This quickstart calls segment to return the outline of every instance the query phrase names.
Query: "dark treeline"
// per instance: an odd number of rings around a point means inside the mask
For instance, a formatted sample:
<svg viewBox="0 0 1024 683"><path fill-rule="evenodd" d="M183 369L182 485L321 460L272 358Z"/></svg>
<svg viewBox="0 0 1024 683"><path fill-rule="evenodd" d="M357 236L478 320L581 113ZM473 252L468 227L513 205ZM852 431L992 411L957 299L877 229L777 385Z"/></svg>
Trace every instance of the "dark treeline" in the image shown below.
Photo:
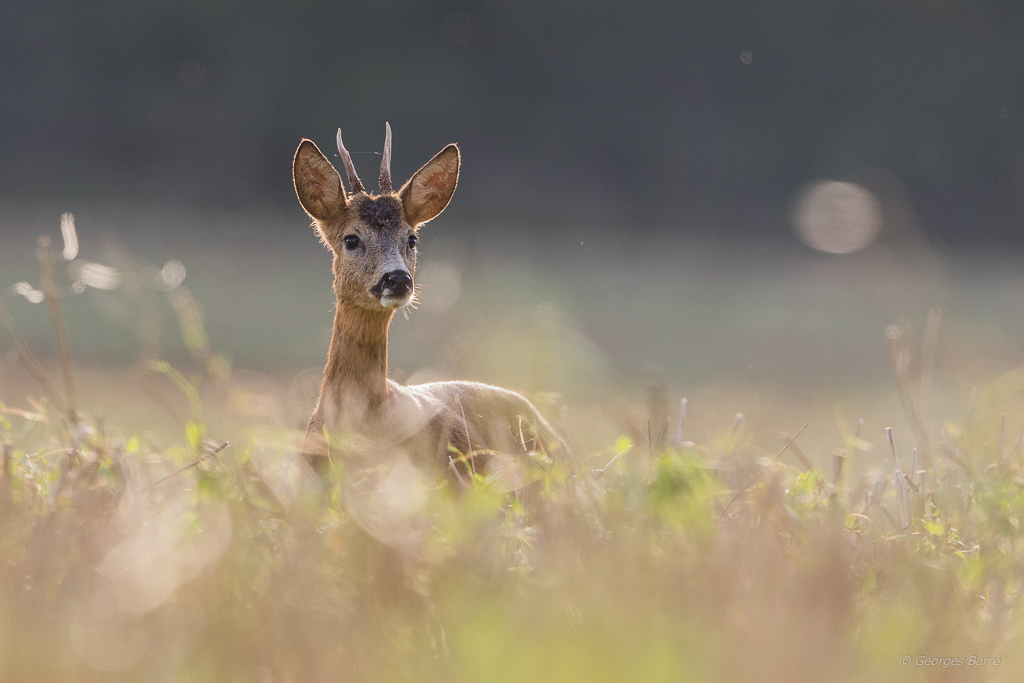
<svg viewBox="0 0 1024 683"><path fill-rule="evenodd" d="M682 223L737 231L784 231L785 215L800 187L817 178L850 178L880 169L901 180L930 235L946 240L1001 242L1018 235L1024 208L1024 6L1013 2L897 0L682 2L487 1L205 2L8 2L0 6L0 196L34 200L133 201L229 209L271 204L293 210L289 160L304 135L331 151L334 130L340 125L365 179L375 180L385 119L395 128L395 177L405 178L445 143L458 140L465 155L459 214L467 220L498 219L533 224L569 220L662 228Z"/></svg>

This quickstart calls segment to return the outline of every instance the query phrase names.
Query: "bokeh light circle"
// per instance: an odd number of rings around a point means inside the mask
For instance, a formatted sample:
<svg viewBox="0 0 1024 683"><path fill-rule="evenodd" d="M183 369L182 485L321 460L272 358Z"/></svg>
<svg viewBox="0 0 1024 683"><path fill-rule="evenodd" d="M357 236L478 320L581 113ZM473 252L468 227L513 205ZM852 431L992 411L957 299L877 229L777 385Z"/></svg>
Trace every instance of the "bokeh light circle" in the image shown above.
<svg viewBox="0 0 1024 683"><path fill-rule="evenodd" d="M870 245L878 235L881 227L881 208L879 202L871 192L863 187L849 182L823 181L812 184L801 193L797 201L793 216L796 232L803 242L816 250L836 254L846 254L856 252Z"/></svg>

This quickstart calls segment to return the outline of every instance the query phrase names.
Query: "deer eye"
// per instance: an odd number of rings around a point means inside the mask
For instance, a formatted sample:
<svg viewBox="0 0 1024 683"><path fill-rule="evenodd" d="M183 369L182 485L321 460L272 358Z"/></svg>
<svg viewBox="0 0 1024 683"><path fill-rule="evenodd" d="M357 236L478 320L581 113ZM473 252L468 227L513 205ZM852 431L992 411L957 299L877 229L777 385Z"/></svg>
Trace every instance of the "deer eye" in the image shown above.
<svg viewBox="0 0 1024 683"><path fill-rule="evenodd" d="M347 250L352 250L356 249L360 245L360 241L357 235L349 235L345 237L344 236L343 241L344 245Z"/></svg>
<svg viewBox="0 0 1024 683"><path fill-rule="evenodd" d="M413 234L409 236L408 241L408 247L414 250L418 241L417 236Z"/></svg>

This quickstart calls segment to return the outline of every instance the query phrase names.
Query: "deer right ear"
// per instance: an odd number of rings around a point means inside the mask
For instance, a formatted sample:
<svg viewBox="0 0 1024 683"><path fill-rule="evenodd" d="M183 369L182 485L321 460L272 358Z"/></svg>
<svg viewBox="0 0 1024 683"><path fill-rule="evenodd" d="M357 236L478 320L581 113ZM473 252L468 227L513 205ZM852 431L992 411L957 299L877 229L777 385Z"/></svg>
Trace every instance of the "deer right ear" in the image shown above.
<svg viewBox="0 0 1024 683"><path fill-rule="evenodd" d="M414 228L434 218L446 208L456 188L460 166L460 151L454 143L447 146L425 165L417 171L399 192L407 220Z"/></svg>
<svg viewBox="0 0 1024 683"><path fill-rule="evenodd" d="M337 216L346 206L346 195L339 175L333 166L312 141L304 138L296 151L293 163L293 179L296 192L301 205L310 217L319 222L327 221Z"/></svg>

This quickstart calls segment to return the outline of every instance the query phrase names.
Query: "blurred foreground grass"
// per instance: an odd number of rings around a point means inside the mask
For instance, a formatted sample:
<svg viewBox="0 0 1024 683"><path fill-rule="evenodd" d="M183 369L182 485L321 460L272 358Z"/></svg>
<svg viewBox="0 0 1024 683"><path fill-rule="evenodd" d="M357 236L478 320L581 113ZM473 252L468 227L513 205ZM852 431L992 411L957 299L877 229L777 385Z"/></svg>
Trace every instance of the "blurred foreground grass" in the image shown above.
<svg viewBox="0 0 1024 683"><path fill-rule="evenodd" d="M186 352L165 363L152 357L109 374L74 367L71 382L80 395L112 394L102 419L70 403L64 384L20 393L0 410L0 680L25 681L522 681L676 681L1019 680L1024 671L1020 610L1024 555L1021 421L1024 372L995 373L966 396L928 401L945 377L936 373L937 320L916 336L909 324L888 328L890 366L880 328L878 372L896 374L896 388L881 400L872 424L847 420L828 397L825 414L791 443L775 432L797 433L804 421L776 405L757 421L700 416L702 396L692 396L685 425L670 396L678 375L647 372L646 389L618 399L621 413L586 414L571 403L595 389L565 392L571 408L558 417L560 401L550 396L547 408L576 447L577 460L557 457L519 497L483 475L462 486L425 480L400 457L367 471L339 466L325 482L312 479L295 456L302 404L267 375L238 370L212 347L189 290L143 266L136 277L141 311L150 296L171 299ZM543 352L545 325L556 325L541 309L532 362L510 361L535 373L534 395L544 398L559 355ZM759 322L747 320L754 346L780 334L767 307ZM486 341L469 366L483 376L503 355ZM822 386L793 378L808 403L822 400ZM744 400L741 377L716 400ZM877 421L896 426L892 451ZM737 311L749 300L716 304Z"/></svg>

